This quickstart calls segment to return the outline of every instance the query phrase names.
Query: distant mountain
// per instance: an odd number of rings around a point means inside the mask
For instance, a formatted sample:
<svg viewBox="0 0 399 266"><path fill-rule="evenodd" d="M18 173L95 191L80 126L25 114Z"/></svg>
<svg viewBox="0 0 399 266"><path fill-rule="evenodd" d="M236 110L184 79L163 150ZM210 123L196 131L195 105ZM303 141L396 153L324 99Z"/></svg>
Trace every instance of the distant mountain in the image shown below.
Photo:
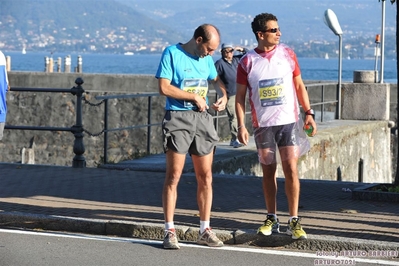
<svg viewBox="0 0 399 266"><path fill-rule="evenodd" d="M128 6L113 0L64 0L60 1L50 0L0 0L0 44L13 42L16 49L31 45L30 49L39 49L43 47L50 49L61 49L57 42L61 40L65 45L64 49L79 50L101 49L105 46L117 47L123 41L142 46L149 45L152 41L174 42L178 39L182 39L182 35L173 29L148 17Z"/></svg>
<svg viewBox="0 0 399 266"><path fill-rule="evenodd" d="M0 0L0 49L38 51L117 53L138 53L161 52L166 45L188 41L198 25L205 23L215 24L221 31L222 42L229 42L239 45L251 46L256 41L250 26L254 16L262 12L271 12L277 16L282 33L282 41L294 45L299 56L316 57L324 56L327 52L333 56L337 38L323 22L324 12L329 8L335 12L344 31L343 42L349 48L345 51L356 57L363 57L363 49L373 49L375 35L380 33L382 12L381 8L382 4L377 0L261 0L115 0ZM395 53L396 5L392 5L386 0L386 39L390 41L390 54ZM308 44L317 44L317 47Z"/></svg>
<svg viewBox="0 0 399 266"><path fill-rule="evenodd" d="M343 39L358 37L370 38L374 41L375 35L381 33L382 5L378 0L301 0L237 0L227 1L223 0L215 1L204 0L200 1L165 0L161 1L149 0L117 0L133 7L140 12L167 25L186 36L191 36L196 26L205 22L215 24L222 32L222 41L232 42L237 44L245 40L253 43L254 37L250 25L255 15L264 12L274 13L278 18L282 32L282 41L336 41L336 37L324 23L323 19L325 10L332 9L336 14L344 32ZM390 1L386 1L386 35L395 35L396 22L396 5L391 5Z"/></svg>

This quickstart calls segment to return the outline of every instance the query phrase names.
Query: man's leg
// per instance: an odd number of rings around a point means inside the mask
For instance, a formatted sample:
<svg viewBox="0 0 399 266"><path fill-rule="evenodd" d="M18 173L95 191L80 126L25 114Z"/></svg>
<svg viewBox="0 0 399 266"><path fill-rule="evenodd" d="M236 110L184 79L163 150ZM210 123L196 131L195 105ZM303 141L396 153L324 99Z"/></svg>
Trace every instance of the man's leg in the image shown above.
<svg viewBox="0 0 399 266"><path fill-rule="evenodd" d="M179 249L179 247L174 224L174 214L176 205L177 197L177 188L184 165L186 154L179 154L169 149L166 153L166 174L163 189L162 199L165 222L165 235L163 244L164 248L171 249Z"/></svg>
<svg viewBox="0 0 399 266"><path fill-rule="evenodd" d="M277 210L277 205L276 201L277 189L276 174L277 164L272 164L268 165L260 164L262 165L263 175L262 183L264 195L265 202L268 213L276 214Z"/></svg>
<svg viewBox="0 0 399 266"><path fill-rule="evenodd" d="M169 149L166 153L166 172L164 184L163 189L163 193L162 198L165 222L173 222L174 215L177 197L177 188L184 165L186 156L185 154L179 154Z"/></svg>
<svg viewBox="0 0 399 266"><path fill-rule="evenodd" d="M3 136L4 126L5 128L5 122L0 122L0 140L2 140Z"/></svg>
<svg viewBox="0 0 399 266"><path fill-rule="evenodd" d="M297 164L298 159L294 158L294 159L287 160L282 162L283 171L285 176L285 192L287 197L288 203L289 213L291 217L293 216L297 217L298 215L299 198L300 192L300 184L298 175Z"/></svg>
<svg viewBox="0 0 399 266"><path fill-rule="evenodd" d="M214 247L219 247L223 246L223 242L219 240L215 234L211 231L210 224L210 219L213 196L212 181L212 170L213 152L209 154L202 156L192 155L192 158L196 175L197 185L197 201L199 209L200 217L200 228L199 237L197 243Z"/></svg>
<svg viewBox="0 0 399 266"><path fill-rule="evenodd" d="M306 239L307 237L306 232L303 230L298 217L299 200L300 190L300 184L297 167L298 159L299 158L295 157L294 158L282 161L282 165L285 178L285 191L287 198L290 217L288 224L287 234L291 235L293 239ZM285 156L284 151L280 150L282 157ZM288 152L293 152L288 150Z"/></svg>
<svg viewBox="0 0 399 266"><path fill-rule="evenodd" d="M196 175L197 183L197 201L199 209L200 217L200 221L210 221L210 215L212 203L213 196L212 181L212 169L213 153L209 154L204 156L200 156L192 155L192 158Z"/></svg>
<svg viewBox="0 0 399 266"><path fill-rule="evenodd" d="M267 216L265 221L263 225L259 227L257 233L262 234L267 236L272 234L272 232L279 232L279 222L277 216L277 200L276 202L277 189L276 174L277 164L273 163L275 164L270 164L266 165L261 163L262 167L263 173L262 185L267 212Z"/></svg>

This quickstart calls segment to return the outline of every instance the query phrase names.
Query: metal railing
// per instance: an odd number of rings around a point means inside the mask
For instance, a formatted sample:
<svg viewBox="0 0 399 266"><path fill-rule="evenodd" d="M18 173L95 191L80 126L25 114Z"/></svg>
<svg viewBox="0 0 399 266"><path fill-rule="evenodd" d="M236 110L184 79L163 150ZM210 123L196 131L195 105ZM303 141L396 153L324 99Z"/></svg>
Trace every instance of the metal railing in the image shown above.
<svg viewBox="0 0 399 266"><path fill-rule="evenodd" d="M314 99L316 97L310 97L311 99L311 104L310 102L311 107L320 107L316 109L320 114L320 122L324 122L325 120L325 109L326 105L335 105L335 112L334 119L340 119L339 116L339 108L337 108L341 103L340 104L338 98L339 92L339 85L336 83L317 83L313 84L309 84L305 85L307 90L314 88L321 87L320 92L320 102ZM335 100L326 101L326 94L325 96L327 86L335 86L336 88L336 96Z"/></svg>
<svg viewBox="0 0 399 266"><path fill-rule="evenodd" d="M145 94L123 95L112 95L96 96L95 99L104 101L104 130L103 128L104 136L104 144L103 146L104 152L103 156L105 165L108 161L107 149L108 145L108 132L126 130L130 129L147 128L147 154L150 154L151 146L151 128L154 126L161 126L162 124L161 122L157 123L152 123L152 98L162 96L158 93L149 93ZM108 122L108 112L109 100L114 99L125 99L140 98L148 97L147 106L147 124L130 126L126 127L118 128L114 128L110 129Z"/></svg>
<svg viewBox="0 0 399 266"><path fill-rule="evenodd" d="M104 129L94 136L99 136L104 132L103 153L104 164L108 164L108 132L127 130L142 128L147 128L147 137L146 150L149 155L151 151L151 135L152 127L161 126L162 122L153 123L152 118L153 97L163 97L158 93L148 93L144 94L139 94L107 95L95 96L96 100L103 100L94 106L98 106L104 103ZM83 140L84 132L90 135L94 135L83 128L82 121L82 102L89 103L82 96L84 92L82 85L83 81L82 77L75 80L76 86L70 89L25 88L11 88L11 91L30 92L49 92L62 93L69 92L77 97L76 106L76 123L71 127L50 127L24 126L6 125L4 128L14 130L31 130L54 131L68 131L74 134L75 138L74 142L73 151L75 154L72 165L75 168L84 168L86 165L85 157L83 155L85 151ZM142 98L147 97L147 124L142 124L116 128L109 128L108 118L109 114L109 100L118 99L125 99ZM321 87L320 94L320 101L315 100L315 97L309 97L312 99L311 106L318 108L320 115L320 121L323 122L325 114L325 106L330 104L337 106L339 103L337 99L329 101L325 101L325 92L327 86L334 86L338 89L337 83L317 83L306 85L307 90L319 87ZM227 114L222 115L218 112L214 113L214 125L219 135L219 120L227 117ZM218 94L214 89L208 93L218 99ZM334 119L338 118L337 108L335 108L335 114ZM246 111L246 115L250 114L250 111Z"/></svg>
<svg viewBox="0 0 399 266"><path fill-rule="evenodd" d="M75 155L73 159L72 166L75 168L84 168L86 165L86 161L83 155L85 151L83 140L82 110L82 96L84 92L83 87L82 89L83 79L78 77L75 81L76 86L70 89L63 89L41 88L21 88L11 87L9 91L30 92L42 92L63 93L68 92L76 96L76 123L71 127L51 127L45 126L41 127L37 126L25 126L5 125L5 129L18 130L29 130L52 131L68 131L74 134L75 138L74 142L73 151Z"/></svg>
<svg viewBox="0 0 399 266"><path fill-rule="evenodd" d="M150 155L151 147L151 128L155 126L161 126L162 122L153 123L152 120L152 99L155 97L163 97L158 93L148 93L144 94L140 94L118 95L110 95L96 96L95 99L98 100L102 100L104 103L104 128L102 132L104 132L104 143L103 148L104 152L103 156L105 165L108 161L108 156L107 152L108 146L108 132L134 129L143 128L147 128L146 152ZM142 98L147 96L147 124L143 124L117 128L109 128L108 117L108 112L109 100L118 99L125 99ZM213 117L215 122L214 123L216 129L218 132L218 123L219 119L228 117L225 115L221 115L217 112ZM210 94L214 93L216 99L219 96L215 90L210 90L209 92Z"/></svg>

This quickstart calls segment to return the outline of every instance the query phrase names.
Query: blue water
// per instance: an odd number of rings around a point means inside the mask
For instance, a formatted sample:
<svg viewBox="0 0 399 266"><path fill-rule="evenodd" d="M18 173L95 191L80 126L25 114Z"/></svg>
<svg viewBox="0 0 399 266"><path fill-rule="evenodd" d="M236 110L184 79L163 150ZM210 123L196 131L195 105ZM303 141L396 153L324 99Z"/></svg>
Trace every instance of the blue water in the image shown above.
<svg viewBox="0 0 399 266"><path fill-rule="evenodd" d="M101 54L81 54L82 58L82 68L84 73L130 74L147 74L154 75L157 69L161 54L140 55L136 54L131 56L125 55ZM55 62L60 56L63 63L67 55L70 55L72 60L71 71L77 66L77 59L79 54L66 54L32 53L23 54L19 52L4 52L5 55L11 57L11 71L22 71L43 72L45 68L45 57L53 57ZM302 74L303 80L313 80L338 81L338 59L306 58L298 58ZM342 64L342 82L349 82L353 81L353 72L356 70L375 70L375 60L343 59ZM389 83L397 83L397 77L396 60L384 60L384 82ZM377 69L380 69L380 62L377 62ZM215 61L219 57L214 57ZM62 72L63 70L63 64L62 62Z"/></svg>

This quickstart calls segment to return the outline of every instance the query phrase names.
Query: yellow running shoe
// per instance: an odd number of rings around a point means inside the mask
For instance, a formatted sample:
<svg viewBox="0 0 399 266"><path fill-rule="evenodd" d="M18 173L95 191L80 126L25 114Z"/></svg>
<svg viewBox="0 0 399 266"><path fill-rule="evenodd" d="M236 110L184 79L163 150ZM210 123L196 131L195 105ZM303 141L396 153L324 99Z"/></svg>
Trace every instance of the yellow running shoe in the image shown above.
<svg viewBox="0 0 399 266"><path fill-rule="evenodd" d="M276 232L279 233L279 220L274 217L276 216L272 215L267 215L267 219L265 220L263 225L258 228L257 233L258 234L262 234L266 236L268 236L272 234L272 232Z"/></svg>
<svg viewBox="0 0 399 266"><path fill-rule="evenodd" d="M302 228L299 221L301 220L298 218L294 218L290 221L292 222L288 222L288 227L286 232L287 234L292 236L292 239L296 239L294 240L301 239L307 239L307 237L306 233Z"/></svg>

